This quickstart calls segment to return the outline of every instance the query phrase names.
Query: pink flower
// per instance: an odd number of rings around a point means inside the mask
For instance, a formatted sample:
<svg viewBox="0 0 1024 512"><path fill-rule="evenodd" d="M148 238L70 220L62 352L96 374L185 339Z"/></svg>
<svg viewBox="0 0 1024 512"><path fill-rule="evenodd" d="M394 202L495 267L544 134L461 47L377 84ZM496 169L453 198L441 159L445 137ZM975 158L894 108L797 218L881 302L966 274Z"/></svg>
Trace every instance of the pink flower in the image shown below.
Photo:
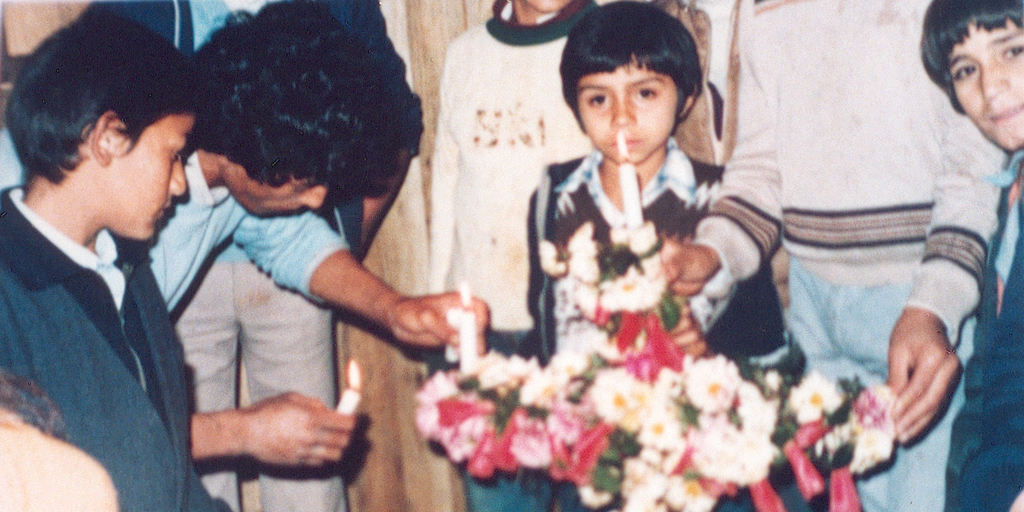
<svg viewBox="0 0 1024 512"><path fill-rule="evenodd" d="M459 392L455 372L436 372L431 378L426 381L416 394L417 402L421 405L434 404L443 399L457 395Z"/></svg>
<svg viewBox="0 0 1024 512"><path fill-rule="evenodd" d="M657 379L658 374L660 373L661 367L650 352L646 350L642 352L631 352L625 357L624 365L627 371L637 379L644 382L652 382Z"/></svg>
<svg viewBox="0 0 1024 512"><path fill-rule="evenodd" d="M853 411L858 423L864 428L875 429L891 434L894 430L893 420L891 416L891 408L894 397L888 387L880 386L876 388L865 388L858 396L853 405Z"/></svg>
<svg viewBox="0 0 1024 512"><path fill-rule="evenodd" d="M569 445L575 444L586 428L585 418L593 416L594 413L584 406L573 404L565 400L555 400L547 417L547 431L552 440Z"/></svg>
<svg viewBox="0 0 1024 512"><path fill-rule="evenodd" d="M521 407L513 415L510 422L514 421L518 424L515 433L511 438L509 450L523 467L539 469L547 467L552 461L551 441L545 426L544 420L529 417Z"/></svg>
<svg viewBox="0 0 1024 512"><path fill-rule="evenodd" d="M830 483L830 501L829 512L861 512L861 505L856 487L849 466L834 470L831 474Z"/></svg>
<svg viewBox="0 0 1024 512"><path fill-rule="evenodd" d="M493 426L488 418L484 416L473 416L453 427L441 429L437 440L445 449L450 459L457 463L465 461L476 452L480 443L485 437L488 431L493 430Z"/></svg>

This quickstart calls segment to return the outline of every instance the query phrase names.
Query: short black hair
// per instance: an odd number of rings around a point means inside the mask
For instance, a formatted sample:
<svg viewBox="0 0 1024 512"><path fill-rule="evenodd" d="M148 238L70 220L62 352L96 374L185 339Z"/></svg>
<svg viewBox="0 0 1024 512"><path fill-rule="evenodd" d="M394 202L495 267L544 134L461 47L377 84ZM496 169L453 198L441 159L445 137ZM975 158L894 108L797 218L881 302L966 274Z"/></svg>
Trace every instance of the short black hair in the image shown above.
<svg viewBox="0 0 1024 512"><path fill-rule="evenodd" d="M392 159L397 151L397 124L387 122L383 81L371 63L368 49L348 35L324 3L283 2L268 4L255 15L238 13L196 53L196 61L203 79L203 100L194 130L197 148L222 155L245 169L250 179L276 187L294 179L327 185L335 198L343 198L381 191L396 169Z"/></svg>
<svg viewBox="0 0 1024 512"><path fill-rule="evenodd" d="M987 30L1003 28L1011 21L1022 28L1022 0L934 0L925 15L921 47L922 59L930 79L947 93L955 110L960 113L964 112L956 97L949 68L951 52L956 45L962 43L967 37L971 26Z"/></svg>
<svg viewBox="0 0 1024 512"><path fill-rule="evenodd" d="M701 90L702 73L694 39L681 22L657 7L634 1L616 1L591 10L570 30L562 56L560 68L564 98L579 121L578 88L580 80L588 74L613 72L619 67L633 63L644 68L671 77L677 88L679 114L684 107L687 98L696 96Z"/></svg>
<svg viewBox="0 0 1024 512"><path fill-rule="evenodd" d="M145 129L170 114L195 114L195 75L191 63L166 40L138 23L107 12L87 9L79 19L49 37L27 58L15 81L9 100L5 118L15 149L28 177L41 176L56 184L79 163L79 147L97 120L106 112L113 111L125 125L125 135L134 144Z"/></svg>
<svg viewBox="0 0 1024 512"><path fill-rule="evenodd" d="M15 414L25 423L33 426L45 433L59 439L66 440L67 436L66 424L58 408L49 396L34 381L0 368L0 408Z"/></svg>

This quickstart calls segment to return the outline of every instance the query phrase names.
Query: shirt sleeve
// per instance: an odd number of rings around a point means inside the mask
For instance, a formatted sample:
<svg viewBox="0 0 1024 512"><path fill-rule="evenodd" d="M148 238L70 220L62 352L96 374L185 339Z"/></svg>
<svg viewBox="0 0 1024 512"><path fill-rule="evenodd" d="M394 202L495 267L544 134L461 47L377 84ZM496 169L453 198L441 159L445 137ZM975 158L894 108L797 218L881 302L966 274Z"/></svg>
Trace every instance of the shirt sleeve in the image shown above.
<svg viewBox="0 0 1024 512"><path fill-rule="evenodd" d="M307 212L297 215L269 217L258 217L247 213L233 234L235 242L240 245L255 264L270 275L272 279L280 285L297 291L311 298L309 284L314 272L327 257L335 252L350 249L344 237L330 227L324 219L311 212Z"/></svg>

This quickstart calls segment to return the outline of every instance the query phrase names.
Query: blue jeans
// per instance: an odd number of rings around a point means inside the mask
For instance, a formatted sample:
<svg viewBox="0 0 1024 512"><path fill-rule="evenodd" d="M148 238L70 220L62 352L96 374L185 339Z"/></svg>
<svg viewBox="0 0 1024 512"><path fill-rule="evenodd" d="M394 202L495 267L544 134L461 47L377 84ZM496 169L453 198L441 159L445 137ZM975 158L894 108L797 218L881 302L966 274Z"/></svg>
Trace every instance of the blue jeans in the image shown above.
<svg viewBox="0 0 1024 512"><path fill-rule="evenodd" d="M903 310L912 286L910 282L868 287L832 284L809 272L795 258L791 258L789 277L791 303L787 322L794 342L801 346L807 358L807 370L816 370L831 379L858 377L865 386L885 383L888 375L888 352L890 335ZM945 471L950 442L952 420L964 402L962 381L958 386L945 414L923 438L908 446L897 446L891 465L861 480L857 484L864 512L934 512L943 510L945 491ZM973 337L964 332L957 353L964 361L973 349Z"/></svg>

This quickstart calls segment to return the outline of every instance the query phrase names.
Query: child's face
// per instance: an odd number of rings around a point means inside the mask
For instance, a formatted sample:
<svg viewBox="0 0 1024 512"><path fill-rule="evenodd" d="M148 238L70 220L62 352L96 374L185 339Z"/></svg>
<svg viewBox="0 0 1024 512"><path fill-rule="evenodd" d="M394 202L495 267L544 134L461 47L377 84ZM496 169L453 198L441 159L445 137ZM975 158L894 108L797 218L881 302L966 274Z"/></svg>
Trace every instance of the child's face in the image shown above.
<svg viewBox="0 0 1024 512"><path fill-rule="evenodd" d="M187 188L180 152L184 149L187 137L193 125L194 117L190 114L173 114L163 118L144 129L136 143L126 152L116 158L118 165L107 188L112 192L107 199L106 223L105 227L123 237L140 240L150 238L154 233L158 223L169 206L173 197L182 195Z"/></svg>
<svg viewBox="0 0 1024 512"><path fill-rule="evenodd" d="M513 0L513 12L517 22L522 25L537 25L539 17L559 12L573 0Z"/></svg>
<svg viewBox="0 0 1024 512"><path fill-rule="evenodd" d="M603 154L605 164L616 166L622 162L617 145L617 136L620 131L624 132L630 160L642 176L651 176L659 170L665 158L667 140L671 136L677 120L677 88L670 76L632 65L618 67L614 72L589 74L582 77L578 84L578 109L583 129L594 145Z"/></svg>
<svg viewBox="0 0 1024 512"><path fill-rule="evenodd" d="M967 37L952 49L949 61L954 91L959 102L967 115L989 139L1010 152L1024 147L1024 30L1009 21L1005 27L989 31L972 25Z"/></svg>

